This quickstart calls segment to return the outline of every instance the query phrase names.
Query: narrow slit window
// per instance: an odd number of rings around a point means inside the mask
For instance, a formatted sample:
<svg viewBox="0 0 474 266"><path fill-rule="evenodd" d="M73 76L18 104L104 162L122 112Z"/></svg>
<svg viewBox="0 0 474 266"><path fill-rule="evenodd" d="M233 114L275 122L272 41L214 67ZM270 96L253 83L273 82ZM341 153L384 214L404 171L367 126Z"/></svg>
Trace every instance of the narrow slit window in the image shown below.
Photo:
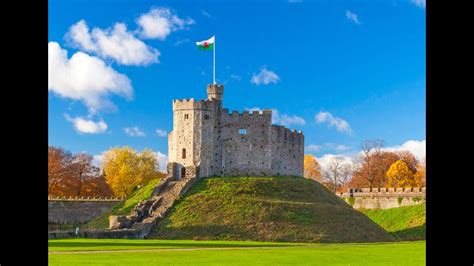
<svg viewBox="0 0 474 266"><path fill-rule="evenodd" d="M188 119L189 118L189 114L184 114L184 119Z"/></svg>
<svg viewBox="0 0 474 266"><path fill-rule="evenodd" d="M239 129L239 134L242 135L246 135L247 134L247 130L245 129Z"/></svg>
<svg viewBox="0 0 474 266"><path fill-rule="evenodd" d="M182 159L185 159L186 157L186 150L184 147L182 150Z"/></svg>

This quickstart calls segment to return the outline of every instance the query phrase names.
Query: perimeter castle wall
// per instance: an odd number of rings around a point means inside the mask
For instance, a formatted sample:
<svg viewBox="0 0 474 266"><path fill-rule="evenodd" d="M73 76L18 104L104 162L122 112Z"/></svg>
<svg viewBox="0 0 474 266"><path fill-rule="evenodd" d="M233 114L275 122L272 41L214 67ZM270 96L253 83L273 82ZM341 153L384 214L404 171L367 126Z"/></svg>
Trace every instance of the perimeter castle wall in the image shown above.
<svg viewBox="0 0 474 266"><path fill-rule="evenodd" d="M197 101L193 99L173 100L173 129L168 136L169 161L168 166L168 174L178 179L183 177L228 176L303 176L304 136L302 132L271 124L272 118L272 110L247 112L230 111L222 108L223 92L223 85L207 85L207 99Z"/></svg>

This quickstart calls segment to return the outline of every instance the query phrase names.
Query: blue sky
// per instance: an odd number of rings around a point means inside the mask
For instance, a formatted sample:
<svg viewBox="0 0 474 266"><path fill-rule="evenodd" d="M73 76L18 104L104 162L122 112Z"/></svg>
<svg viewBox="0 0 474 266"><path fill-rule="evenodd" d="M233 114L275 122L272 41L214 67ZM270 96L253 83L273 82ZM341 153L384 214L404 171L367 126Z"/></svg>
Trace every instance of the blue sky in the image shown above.
<svg viewBox="0 0 474 266"><path fill-rule="evenodd" d="M216 76L218 83L224 84L224 106L230 110L259 109L274 109L278 114L274 122L305 132L306 152L321 157L328 154L348 154L356 152L362 140L377 138L385 140L387 147L398 147L410 140L422 143L425 139L425 72L425 2L421 1L276 1L239 2L203 1L191 4L187 1L66 1L50 0L49 5L48 37L49 61L49 127L48 140L50 145L61 146L73 152L85 151L97 155L111 147L128 145L137 149L149 148L167 155L167 138L156 133L157 129L168 132L172 129L172 98L206 98L206 84L212 82L212 52L198 51L194 42L216 36Z"/></svg>

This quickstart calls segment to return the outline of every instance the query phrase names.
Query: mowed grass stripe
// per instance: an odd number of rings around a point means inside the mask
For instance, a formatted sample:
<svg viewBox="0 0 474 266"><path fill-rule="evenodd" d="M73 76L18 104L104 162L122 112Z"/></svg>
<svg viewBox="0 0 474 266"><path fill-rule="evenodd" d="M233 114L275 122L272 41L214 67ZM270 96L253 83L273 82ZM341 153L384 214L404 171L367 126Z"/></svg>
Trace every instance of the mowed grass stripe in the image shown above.
<svg viewBox="0 0 474 266"><path fill-rule="evenodd" d="M320 244L275 248L266 248L256 247L247 249L197 250L156 250L156 252L138 252L134 251L126 252L102 253L72 254L49 254L49 265L225 265L281 265L285 264L302 265L426 265L425 241L412 242L359 244Z"/></svg>
<svg viewBox="0 0 474 266"><path fill-rule="evenodd" d="M263 247L286 246L293 246L306 245L301 243L269 242L243 241L207 241L185 240L150 240L116 239L61 239L57 240L48 240L48 251L51 252L68 251L119 250L128 250L159 249L182 248L204 248L241 247Z"/></svg>

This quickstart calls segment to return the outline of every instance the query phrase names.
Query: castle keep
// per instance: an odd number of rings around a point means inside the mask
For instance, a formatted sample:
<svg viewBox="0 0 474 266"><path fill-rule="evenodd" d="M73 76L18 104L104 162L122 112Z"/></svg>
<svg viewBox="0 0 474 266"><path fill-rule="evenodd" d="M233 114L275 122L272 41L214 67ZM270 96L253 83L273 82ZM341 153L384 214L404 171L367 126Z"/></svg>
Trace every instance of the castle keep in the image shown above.
<svg viewBox="0 0 474 266"><path fill-rule="evenodd" d="M272 110L247 112L230 111L222 108L223 92L223 85L207 85L207 99L197 101L193 99L173 100L173 129L168 136L168 175L178 179L185 177L228 176L303 176L304 136L302 132L271 124L272 118Z"/></svg>

